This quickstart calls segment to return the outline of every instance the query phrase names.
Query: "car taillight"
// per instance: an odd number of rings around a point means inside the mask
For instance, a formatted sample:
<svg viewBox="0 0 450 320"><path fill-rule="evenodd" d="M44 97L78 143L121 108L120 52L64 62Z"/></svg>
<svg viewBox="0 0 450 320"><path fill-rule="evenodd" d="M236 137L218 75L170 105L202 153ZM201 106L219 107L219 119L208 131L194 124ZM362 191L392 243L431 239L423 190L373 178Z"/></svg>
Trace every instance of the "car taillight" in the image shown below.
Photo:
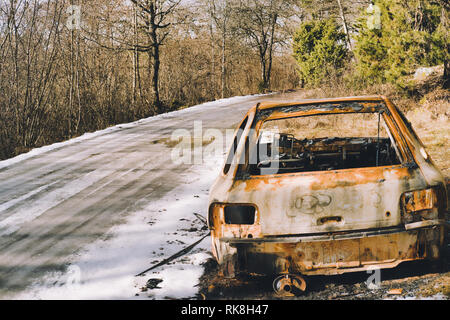
<svg viewBox="0 0 450 320"><path fill-rule="evenodd" d="M403 218L403 223L409 223L432 219L436 219L438 216L438 199L436 191L434 188L427 189L414 191L404 193L401 198Z"/></svg>
<svg viewBox="0 0 450 320"><path fill-rule="evenodd" d="M232 225L251 225L255 224L256 214L256 209L254 205L248 204L229 204L215 203L210 207L209 216L209 225L212 230L217 224L222 223Z"/></svg>

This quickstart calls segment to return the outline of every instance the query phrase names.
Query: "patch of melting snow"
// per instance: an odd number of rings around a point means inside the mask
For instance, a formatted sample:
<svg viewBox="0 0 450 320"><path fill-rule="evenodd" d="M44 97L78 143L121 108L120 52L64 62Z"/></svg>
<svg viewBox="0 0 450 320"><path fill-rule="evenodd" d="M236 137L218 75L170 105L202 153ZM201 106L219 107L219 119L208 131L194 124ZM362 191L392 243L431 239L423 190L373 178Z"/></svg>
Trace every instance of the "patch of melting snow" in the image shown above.
<svg viewBox="0 0 450 320"><path fill-rule="evenodd" d="M100 239L85 247L83 251L74 254L70 259L71 263L66 271L50 274L34 284L23 293L15 298L20 299L170 299L193 298L199 290L196 286L203 271L203 264L210 256L210 237L207 237L189 253L176 259L170 263L150 271L143 276L136 277L135 275L172 255L198 240L209 231L201 229L204 225L193 213L199 214L205 217L208 203L208 191L222 165L223 158L211 155L205 157L205 163L201 166L193 167L185 178L185 183L176 188L158 200L149 204L144 210L130 213L125 223L114 227ZM156 288L145 290L148 279L161 279Z"/></svg>

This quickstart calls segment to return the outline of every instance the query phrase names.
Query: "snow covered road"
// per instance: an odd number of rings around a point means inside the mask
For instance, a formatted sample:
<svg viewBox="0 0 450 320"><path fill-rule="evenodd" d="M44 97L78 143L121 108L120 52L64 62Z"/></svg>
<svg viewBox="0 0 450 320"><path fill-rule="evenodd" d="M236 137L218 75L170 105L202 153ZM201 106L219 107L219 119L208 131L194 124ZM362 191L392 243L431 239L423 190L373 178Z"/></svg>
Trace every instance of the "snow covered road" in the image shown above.
<svg viewBox="0 0 450 320"><path fill-rule="evenodd" d="M64 142L34 150L29 153L0 163L0 299L29 298L71 299L188 298L196 295L195 284L202 272L200 264L209 257L209 238L205 239L196 249L176 263L151 272L144 277L133 277L139 272L169 256L198 239L206 232L194 213L205 216L209 187L214 180L223 161L223 156L206 155L203 164L177 164L170 160L173 146L167 143L175 129L193 130L195 121L202 121L204 128L225 129L235 127L248 109L258 101L271 99L282 100L279 94L265 97L251 96L230 98L106 129ZM163 279L158 289L141 292L140 288L151 278Z"/></svg>

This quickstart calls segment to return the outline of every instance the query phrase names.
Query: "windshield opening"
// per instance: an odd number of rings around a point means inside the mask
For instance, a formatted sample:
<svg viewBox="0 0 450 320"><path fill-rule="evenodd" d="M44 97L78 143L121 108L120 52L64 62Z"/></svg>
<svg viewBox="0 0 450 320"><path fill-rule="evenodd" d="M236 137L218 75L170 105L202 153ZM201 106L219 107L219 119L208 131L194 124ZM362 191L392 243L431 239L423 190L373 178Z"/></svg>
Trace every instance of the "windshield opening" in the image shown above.
<svg viewBox="0 0 450 320"><path fill-rule="evenodd" d="M378 112L324 114L277 119L264 121L259 131L257 142L251 149L250 163L247 167L248 173L252 175L261 175L300 172L333 170L394 165L401 163L401 156L385 122L383 110Z"/></svg>

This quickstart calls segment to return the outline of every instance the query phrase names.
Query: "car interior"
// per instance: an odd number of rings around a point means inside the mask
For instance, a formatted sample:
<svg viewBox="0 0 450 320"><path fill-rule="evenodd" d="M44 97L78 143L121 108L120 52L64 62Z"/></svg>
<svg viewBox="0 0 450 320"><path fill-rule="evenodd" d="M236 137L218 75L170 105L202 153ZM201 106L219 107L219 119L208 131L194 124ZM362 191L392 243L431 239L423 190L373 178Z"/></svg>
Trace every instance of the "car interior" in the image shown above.
<svg viewBox="0 0 450 320"><path fill-rule="evenodd" d="M248 166L251 175L333 170L394 165L401 163L399 153L395 143L385 123L382 113L346 113L344 114L326 114L267 121L262 125L257 143L253 150L253 156L249 159L257 159Z"/></svg>

